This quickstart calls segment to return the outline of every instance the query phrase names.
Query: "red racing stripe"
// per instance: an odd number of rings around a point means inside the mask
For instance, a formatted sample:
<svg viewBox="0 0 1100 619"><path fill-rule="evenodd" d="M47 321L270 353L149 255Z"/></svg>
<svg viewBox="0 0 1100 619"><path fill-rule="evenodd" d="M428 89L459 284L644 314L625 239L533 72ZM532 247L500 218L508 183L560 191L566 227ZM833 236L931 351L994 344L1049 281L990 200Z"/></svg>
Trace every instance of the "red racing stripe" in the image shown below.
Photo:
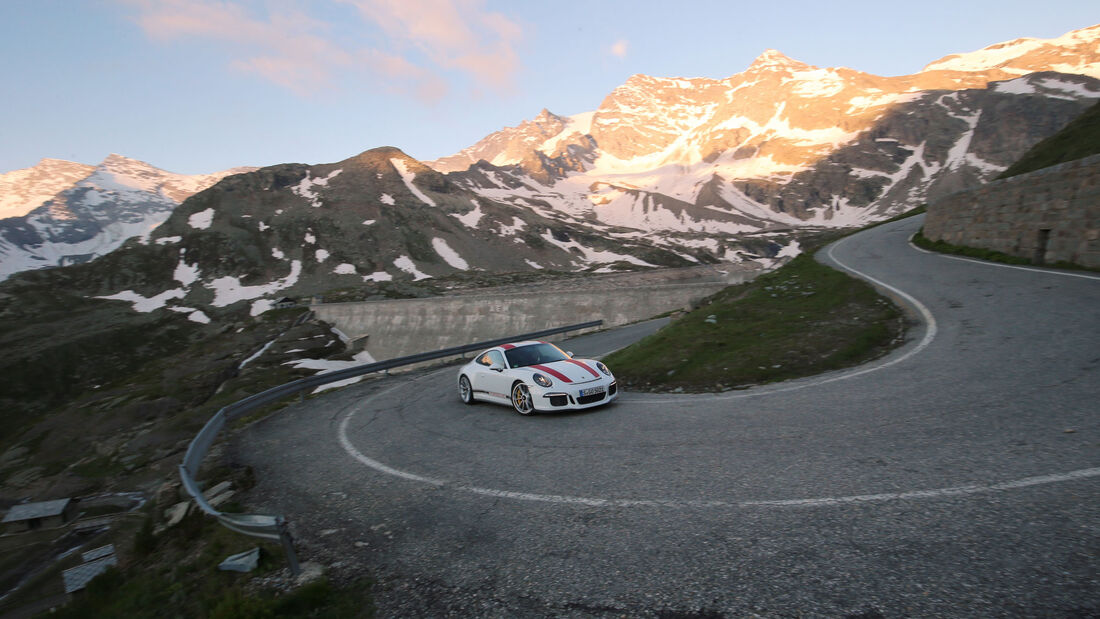
<svg viewBox="0 0 1100 619"><path fill-rule="evenodd" d="M530 367L546 373L554 377L567 383L571 383L572 382L568 377L561 373L553 369L543 365L533 365L528 367Z"/></svg>
<svg viewBox="0 0 1100 619"><path fill-rule="evenodd" d="M505 344L500 347L504 350L510 350L516 347L514 344Z"/></svg>
<svg viewBox="0 0 1100 619"><path fill-rule="evenodd" d="M599 378L600 374L584 363L573 359L569 359L565 361L567 361L574 364L579 366L585 369L593 375L594 377Z"/></svg>

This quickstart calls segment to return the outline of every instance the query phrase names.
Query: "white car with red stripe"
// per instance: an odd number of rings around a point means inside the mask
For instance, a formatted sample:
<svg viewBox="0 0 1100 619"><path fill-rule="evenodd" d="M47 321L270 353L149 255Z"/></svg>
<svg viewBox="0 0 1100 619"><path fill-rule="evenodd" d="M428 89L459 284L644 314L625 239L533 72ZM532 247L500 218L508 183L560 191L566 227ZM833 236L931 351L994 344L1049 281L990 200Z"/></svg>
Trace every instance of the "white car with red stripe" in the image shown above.
<svg viewBox="0 0 1100 619"><path fill-rule="evenodd" d="M597 360L577 359L550 343L538 341L524 341L495 347L482 352L472 361L462 366L458 374L458 390L463 403L472 404L478 400L510 405L520 414L529 415L537 411L578 410L606 404L618 396L617 382L609 369Z"/></svg>

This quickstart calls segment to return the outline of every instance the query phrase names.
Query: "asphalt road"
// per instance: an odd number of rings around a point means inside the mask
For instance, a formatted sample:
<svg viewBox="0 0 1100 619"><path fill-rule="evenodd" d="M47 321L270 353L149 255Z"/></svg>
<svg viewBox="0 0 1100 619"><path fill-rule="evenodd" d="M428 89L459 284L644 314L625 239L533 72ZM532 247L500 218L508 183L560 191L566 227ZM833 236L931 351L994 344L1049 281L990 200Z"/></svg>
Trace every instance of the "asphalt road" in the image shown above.
<svg viewBox="0 0 1100 619"><path fill-rule="evenodd" d="M372 574L381 616L622 616L679 617L752 616L1096 616L1100 609L1100 278L1003 267L923 253L905 242L922 222L915 217L851 236L818 255L892 287L920 323L902 348L873 364L844 372L714 396L662 396L626 393L613 405L580 413L520 417L504 406L461 406L453 386L455 369L421 371L358 385L301 403L248 428L234 444L234 457L255 467L260 482L248 500L263 511L287 515L302 553L338 570ZM620 347L657 325L645 324L567 342L565 348L591 356Z"/></svg>

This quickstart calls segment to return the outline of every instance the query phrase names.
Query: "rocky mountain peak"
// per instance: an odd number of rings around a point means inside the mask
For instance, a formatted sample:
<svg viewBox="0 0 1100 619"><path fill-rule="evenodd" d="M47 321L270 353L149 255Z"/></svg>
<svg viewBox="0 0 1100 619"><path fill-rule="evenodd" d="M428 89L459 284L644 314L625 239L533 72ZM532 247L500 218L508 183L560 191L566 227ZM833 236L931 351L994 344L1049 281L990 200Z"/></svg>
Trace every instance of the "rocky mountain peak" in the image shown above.
<svg viewBox="0 0 1100 619"><path fill-rule="evenodd" d="M556 121L561 122L562 118L554 114L544 107L534 119L534 123L547 123Z"/></svg>
<svg viewBox="0 0 1100 619"><path fill-rule="evenodd" d="M0 174L0 219L24 216L56 195L92 173L96 167L59 159L43 158L35 166Z"/></svg>
<svg viewBox="0 0 1100 619"><path fill-rule="evenodd" d="M922 72L947 71L975 73L1001 70L1004 76L1024 75L1039 70L1049 70L1100 78L1100 24L1073 31L1052 39L1021 38L988 46L973 52L951 54L925 66Z"/></svg>
<svg viewBox="0 0 1100 619"><path fill-rule="evenodd" d="M378 171L392 169L391 160L395 158L412 164L419 162L398 148L391 146L383 146L364 151L359 154L342 161L337 164L341 166L360 167Z"/></svg>
<svg viewBox="0 0 1100 619"><path fill-rule="evenodd" d="M146 235L167 218L180 202L229 175L255 169L240 168L202 175L185 175L168 172L141 161L112 152L97 167L55 159L43 159L37 166L0 175L0 218L9 217L0 222L0 280L20 271L84 262L114 250L130 237Z"/></svg>
<svg viewBox="0 0 1100 619"><path fill-rule="evenodd" d="M768 49L758 56L749 67L748 71L799 69L805 68L809 66L804 63L794 60L777 50L772 49Z"/></svg>

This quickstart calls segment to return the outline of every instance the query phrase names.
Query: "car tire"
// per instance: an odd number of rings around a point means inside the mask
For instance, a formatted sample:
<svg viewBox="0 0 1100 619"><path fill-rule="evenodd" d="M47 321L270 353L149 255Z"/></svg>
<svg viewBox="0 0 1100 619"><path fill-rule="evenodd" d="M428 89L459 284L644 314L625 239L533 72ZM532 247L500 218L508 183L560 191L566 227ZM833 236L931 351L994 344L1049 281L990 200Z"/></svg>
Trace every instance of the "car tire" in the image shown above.
<svg viewBox="0 0 1100 619"><path fill-rule="evenodd" d="M511 400L514 410L522 415L532 415L535 411L533 398L527 385L521 382L518 382L513 385L511 392Z"/></svg>
<svg viewBox="0 0 1100 619"><path fill-rule="evenodd" d="M458 386L459 394L463 403L467 405L471 405L475 402L471 385L468 378L464 375L459 377Z"/></svg>

